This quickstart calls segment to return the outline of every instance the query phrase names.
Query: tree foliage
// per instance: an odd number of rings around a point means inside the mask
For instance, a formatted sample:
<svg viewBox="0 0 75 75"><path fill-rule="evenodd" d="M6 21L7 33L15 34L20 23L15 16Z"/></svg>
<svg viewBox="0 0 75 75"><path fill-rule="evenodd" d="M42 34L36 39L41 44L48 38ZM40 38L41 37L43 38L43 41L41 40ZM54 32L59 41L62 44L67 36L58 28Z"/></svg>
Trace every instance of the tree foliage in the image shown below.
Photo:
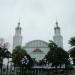
<svg viewBox="0 0 75 75"><path fill-rule="evenodd" d="M12 60L14 63L14 64L18 66L20 64L22 64L20 62L22 58L26 55L27 55L27 53L22 47L18 46L13 50L12 55Z"/></svg>
<svg viewBox="0 0 75 75"><path fill-rule="evenodd" d="M74 66L75 64L75 47L71 49L70 48L69 54L70 52L70 57L72 58Z"/></svg>
<svg viewBox="0 0 75 75"><path fill-rule="evenodd" d="M69 54L70 52L70 57L72 58L74 66L75 64L75 47L74 47L70 49ZM73 37L69 40L69 44L72 46L75 46L75 36Z"/></svg>
<svg viewBox="0 0 75 75"><path fill-rule="evenodd" d="M7 46L2 46L1 44L0 51L0 63L1 75L2 73L3 60L5 58L10 58L11 57L11 53L7 50L9 49L5 47Z"/></svg>
<svg viewBox="0 0 75 75"><path fill-rule="evenodd" d="M27 53L21 46L18 46L13 50L12 55L12 61L14 62L15 66L19 66L20 68L20 66L29 67L33 64L30 63L32 63L32 59L31 58Z"/></svg>
<svg viewBox="0 0 75 75"><path fill-rule="evenodd" d="M49 47L50 49L47 55L46 56L47 61L50 63L51 63L53 64L51 65L56 67L60 65L65 64L67 63L69 58L69 54L63 49L59 47L52 41L49 42Z"/></svg>
<svg viewBox="0 0 75 75"><path fill-rule="evenodd" d="M73 58L75 58L75 47L71 49L70 52L70 56Z"/></svg>
<svg viewBox="0 0 75 75"><path fill-rule="evenodd" d="M69 40L69 43L71 46L75 46L75 36L73 37Z"/></svg>

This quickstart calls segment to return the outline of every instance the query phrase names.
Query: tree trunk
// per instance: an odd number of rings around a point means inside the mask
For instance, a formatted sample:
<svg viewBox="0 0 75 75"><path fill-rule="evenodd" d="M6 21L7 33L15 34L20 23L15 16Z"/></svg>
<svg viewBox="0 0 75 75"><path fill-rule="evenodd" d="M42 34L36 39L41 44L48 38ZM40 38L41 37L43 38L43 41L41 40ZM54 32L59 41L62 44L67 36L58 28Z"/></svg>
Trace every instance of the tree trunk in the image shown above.
<svg viewBox="0 0 75 75"><path fill-rule="evenodd" d="M9 60L8 58L7 68L6 75L8 75L8 68Z"/></svg>
<svg viewBox="0 0 75 75"><path fill-rule="evenodd" d="M75 66L75 59L73 59L73 63Z"/></svg>
<svg viewBox="0 0 75 75"><path fill-rule="evenodd" d="M2 75L2 71L3 63L3 59L1 59L0 62L1 71L1 75Z"/></svg>
<svg viewBox="0 0 75 75"><path fill-rule="evenodd" d="M2 75L2 65L1 67L1 75Z"/></svg>

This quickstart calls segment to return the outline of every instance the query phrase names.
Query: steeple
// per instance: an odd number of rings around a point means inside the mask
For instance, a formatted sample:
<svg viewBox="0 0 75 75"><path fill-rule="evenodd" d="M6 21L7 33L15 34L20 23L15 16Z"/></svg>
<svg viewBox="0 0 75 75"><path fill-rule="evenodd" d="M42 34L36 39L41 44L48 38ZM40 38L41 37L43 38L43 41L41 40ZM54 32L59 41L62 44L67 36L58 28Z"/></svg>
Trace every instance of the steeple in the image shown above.
<svg viewBox="0 0 75 75"><path fill-rule="evenodd" d="M58 22L56 17L56 27L58 27Z"/></svg>
<svg viewBox="0 0 75 75"><path fill-rule="evenodd" d="M20 27L20 19L19 17L18 27Z"/></svg>
<svg viewBox="0 0 75 75"><path fill-rule="evenodd" d="M22 40L21 31L20 22L20 18L18 24L17 22L18 25L15 29L15 34L13 38L13 49L17 46L21 46L22 44Z"/></svg>
<svg viewBox="0 0 75 75"><path fill-rule="evenodd" d="M60 35L61 34L60 31L60 26L59 28L58 23L57 19L55 25L56 23L56 25L54 29L56 35Z"/></svg>
<svg viewBox="0 0 75 75"><path fill-rule="evenodd" d="M59 24L57 20L57 17L56 19L55 26L56 24L55 29L60 29Z"/></svg>
<svg viewBox="0 0 75 75"><path fill-rule="evenodd" d="M15 30L15 35L21 35L21 31L20 22L20 18L18 24L18 25Z"/></svg>
<svg viewBox="0 0 75 75"><path fill-rule="evenodd" d="M60 27L58 26L58 22L56 18L56 24L55 22L56 26L54 28L54 35L53 39L54 41L58 46L59 47L63 47L63 37L61 35Z"/></svg>

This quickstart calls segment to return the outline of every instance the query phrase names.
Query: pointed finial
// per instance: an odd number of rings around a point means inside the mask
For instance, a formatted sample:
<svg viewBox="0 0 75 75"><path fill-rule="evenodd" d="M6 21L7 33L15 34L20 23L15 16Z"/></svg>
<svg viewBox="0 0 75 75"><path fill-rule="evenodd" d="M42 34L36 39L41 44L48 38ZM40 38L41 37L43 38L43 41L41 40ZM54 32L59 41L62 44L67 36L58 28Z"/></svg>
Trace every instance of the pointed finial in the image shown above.
<svg viewBox="0 0 75 75"><path fill-rule="evenodd" d="M20 19L19 17L18 28L20 25Z"/></svg>
<svg viewBox="0 0 75 75"><path fill-rule="evenodd" d="M56 17L56 27L58 27L58 22Z"/></svg>

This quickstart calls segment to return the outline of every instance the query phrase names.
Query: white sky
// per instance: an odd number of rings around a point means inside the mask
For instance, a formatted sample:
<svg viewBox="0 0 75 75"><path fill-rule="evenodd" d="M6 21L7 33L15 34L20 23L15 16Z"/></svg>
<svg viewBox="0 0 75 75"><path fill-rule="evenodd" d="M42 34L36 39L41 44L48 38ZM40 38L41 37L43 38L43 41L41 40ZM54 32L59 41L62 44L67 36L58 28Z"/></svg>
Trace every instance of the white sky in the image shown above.
<svg viewBox="0 0 75 75"><path fill-rule="evenodd" d="M53 39L54 31L55 24L56 18L57 17L59 24L59 25L61 28L61 33L63 37L64 45L64 47L67 51L69 48L68 40L73 36L75 36L75 31L74 33L75 29L75 0L0 0L0 37L5 39L6 40L10 43L10 48L12 47L13 37L13 36L15 32L15 27L17 26L17 22L18 22L20 16L22 31L23 40L23 44L24 46L26 42L33 40L38 39L46 41L52 40Z"/></svg>

